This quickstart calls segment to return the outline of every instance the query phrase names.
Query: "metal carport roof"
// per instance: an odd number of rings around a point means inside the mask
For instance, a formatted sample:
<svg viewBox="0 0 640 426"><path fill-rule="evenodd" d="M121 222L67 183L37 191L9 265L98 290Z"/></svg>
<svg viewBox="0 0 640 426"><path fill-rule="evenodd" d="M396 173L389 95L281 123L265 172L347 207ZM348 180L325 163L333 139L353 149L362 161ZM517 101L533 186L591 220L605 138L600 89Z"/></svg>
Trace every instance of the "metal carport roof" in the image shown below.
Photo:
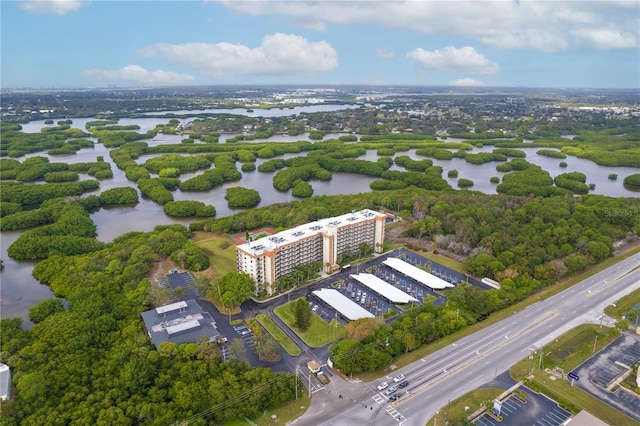
<svg viewBox="0 0 640 426"><path fill-rule="evenodd" d="M370 312L360 306L336 290L323 288L323 289L313 291L313 294L338 311L342 315L349 320L355 320L363 318L374 318L375 316Z"/></svg>
<svg viewBox="0 0 640 426"><path fill-rule="evenodd" d="M356 274L350 275L350 277L356 280L376 293L377 293L391 302L403 304L411 302L418 302L418 299L415 298L388 283L374 275L366 273Z"/></svg>
<svg viewBox="0 0 640 426"><path fill-rule="evenodd" d="M381 263L387 266L433 289L442 289L455 287L454 285L408 263L398 258L390 257Z"/></svg>

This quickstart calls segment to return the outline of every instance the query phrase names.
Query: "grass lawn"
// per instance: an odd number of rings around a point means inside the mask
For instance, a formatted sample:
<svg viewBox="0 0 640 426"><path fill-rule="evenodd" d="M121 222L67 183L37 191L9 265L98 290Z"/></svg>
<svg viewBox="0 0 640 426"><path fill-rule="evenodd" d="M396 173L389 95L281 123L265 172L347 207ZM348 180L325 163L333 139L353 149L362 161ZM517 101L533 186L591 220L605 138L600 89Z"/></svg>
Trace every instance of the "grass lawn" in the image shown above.
<svg viewBox="0 0 640 426"><path fill-rule="evenodd" d="M428 426L445 425L445 422L450 422L466 418L483 406L486 406L485 401L492 401L504 392L504 389L494 388L479 388L453 401L449 404L441 408L438 413L425 424ZM469 411L465 411L465 407L469 407Z"/></svg>
<svg viewBox="0 0 640 426"><path fill-rule="evenodd" d="M213 271L214 278L225 274L229 272L237 272L235 244L229 239L222 235L205 232L194 232L193 241L206 252L210 259L211 263L210 269Z"/></svg>
<svg viewBox="0 0 640 426"><path fill-rule="evenodd" d="M208 301L213 304L220 313L224 315L235 315L240 313L242 309L238 306L233 307L229 309L227 308L220 302L216 299L211 298L206 296L202 296L201 299ZM238 320L241 321L242 323L242 320Z"/></svg>
<svg viewBox="0 0 640 426"><path fill-rule="evenodd" d="M580 365L594 353L594 343L596 351L613 341L619 334L616 328L601 328L597 325L587 324L575 328L559 337L556 342L551 343L542 348L542 360L535 354L533 359L525 358L510 369L511 376L516 380L520 380L531 372L531 386L534 390L542 392L558 402L564 407L575 414L583 409L609 424L616 425L639 424L614 408L576 387L572 387L569 381L562 379L551 380L549 375L543 369L557 366L564 369L565 373L570 371ZM542 369L538 369L541 360Z"/></svg>
<svg viewBox="0 0 640 426"><path fill-rule="evenodd" d="M300 384L298 391L298 400L293 400L276 408L268 410L260 416L252 417L249 419L259 426L278 425L284 425L296 419L305 413L310 403L310 399L305 387ZM236 420L225 422L225 426L247 426L249 423L244 419L236 419ZM271 417L275 414L275 418Z"/></svg>
<svg viewBox="0 0 640 426"><path fill-rule="evenodd" d="M424 257L434 262L464 274L466 273L464 264L453 259L447 257L440 254L435 254L431 252L422 251L422 250L416 252L405 248L404 250L409 251L415 253L420 256Z"/></svg>
<svg viewBox="0 0 640 426"><path fill-rule="evenodd" d="M317 315L312 314L310 327L304 332L299 331L293 326L294 322L294 314L289 310L290 303L286 303L274 309L275 314L281 319L310 347L321 347L334 341L334 335L336 340L346 337L346 331L343 325L339 323L336 319L332 319L330 325Z"/></svg>
<svg viewBox="0 0 640 426"><path fill-rule="evenodd" d="M543 347L542 351L543 355L540 359L540 352L531 360L528 356L510 368L510 374L516 381L527 377L532 370L534 375L539 374L541 378L546 376L544 368L560 367L567 373L581 364L594 353L594 342L596 351L610 343L619 336L619 331L614 328L601 327L591 324L586 324L577 327L560 336L557 340ZM538 366L542 367L539 371Z"/></svg>
<svg viewBox="0 0 640 426"><path fill-rule="evenodd" d="M270 317L264 314L259 314L255 317L261 325L274 337L287 352L290 356L297 356L301 354L301 350L283 331Z"/></svg>
<svg viewBox="0 0 640 426"><path fill-rule="evenodd" d="M634 309L634 308L640 304L640 289L639 289L625 296L618 300L614 307L613 305L609 306L605 309L605 313L610 316L622 319L623 315L631 324L635 324L637 321L629 319L629 315ZM640 315L640 311L636 311L634 315ZM638 320L638 324L640 325L640 320Z"/></svg>

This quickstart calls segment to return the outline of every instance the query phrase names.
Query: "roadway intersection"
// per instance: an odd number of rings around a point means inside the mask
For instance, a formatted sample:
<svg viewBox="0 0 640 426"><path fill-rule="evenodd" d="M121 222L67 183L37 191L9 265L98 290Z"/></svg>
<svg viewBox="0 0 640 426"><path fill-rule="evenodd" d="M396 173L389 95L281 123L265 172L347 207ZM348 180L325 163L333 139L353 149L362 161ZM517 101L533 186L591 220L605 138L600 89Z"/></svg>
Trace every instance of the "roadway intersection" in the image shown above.
<svg viewBox="0 0 640 426"><path fill-rule="evenodd" d="M536 303L527 308L460 340L401 369L393 372L392 376L369 383L348 383L333 375L331 385L314 395L311 405L305 415L291 423L297 425L339 425L362 424L381 426L402 424L409 426L422 426L439 410L445 410L448 403L489 381L518 361L530 355L565 332L583 323L600 323L611 326L609 318L603 316L604 307L640 287L640 256L634 255L550 298ZM379 382L392 380L397 373L403 373L409 382L407 393L398 402L395 407L391 407L384 393L375 389ZM349 393L349 399L337 399L337 392Z"/></svg>

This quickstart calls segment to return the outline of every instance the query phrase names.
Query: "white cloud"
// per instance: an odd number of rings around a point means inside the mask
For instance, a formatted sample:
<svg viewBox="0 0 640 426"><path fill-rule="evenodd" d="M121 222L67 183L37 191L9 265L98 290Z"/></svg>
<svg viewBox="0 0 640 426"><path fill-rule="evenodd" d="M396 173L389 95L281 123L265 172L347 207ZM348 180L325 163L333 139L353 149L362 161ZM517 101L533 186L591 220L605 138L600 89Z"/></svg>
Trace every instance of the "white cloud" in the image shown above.
<svg viewBox="0 0 640 426"><path fill-rule="evenodd" d="M18 7L29 13L44 14L65 15L66 13L78 11L82 7L90 4L90 1L68 0L23 0L18 2Z"/></svg>
<svg viewBox="0 0 640 426"><path fill-rule="evenodd" d="M638 46L638 37L630 32L621 32L614 30L599 29L599 30L584 29L571 32L576 38L581 39L587 44L603 50L622 48L633 48Z"/></svg>
<svg viewBox="0 0 640 426"><path fill-rule="evenodd" d="M376 57L383 59L392 59L396 56L395 52L380 48L379 48L375 50L375 53Z"/></svg>
<svg viewBox="0 0 640 426"><path fill-rule="evenodd" d="M369 23L410 30L431 35L469 37L482 42L491 47L510 49L531 49L549 52L556 52L579 46L596 48L637 47L640 34L636 0L585 1L491 0L448 1L438 0L386 0L377 1L221 1L223 5L238 12L254 16L275 15L289 16L299 25L324 31L328 25L343 25ZM596 34L602 30L631 35L623 37L626 42L602 43L600 37L584 37L579 34L585 27ZM629 46L632 38L635 44Z"/></svg>
<svg viewBox="0 0 640 426"><path fill-rule="evenodd" d="M177 63L187 64L204 75L214 78L231 78L241 75L287 75L291 76L324 72L334 69L338 64L338 58L336 50L326 41L310 42L305 38L297 35L277 33L264 37L260 46L253 49L244 45L221 42L216 44L198 43L175 44L159 43L139 50L138 54L145 57L161 57Z"/></svg>
<svg viewBox="0 0 640 426"><path fill-rule="evenodd" d="M406 56L420 64L422 68L427 69L443 71L452 71L464 74L473 74L484 75L497 73L500 69L498 64L489 60L473 48L468 46L460 48L449 46L442 49L431 51L427 51L421 48L418 48L406 54Z"/></svg>
<svg viewBox="0 0 640 426"><path fill-rule="evenodd" d="M454 86L475 87L486 86L486 83L485 83L481 81L470 78L460 78L462 79L457 79L450 82L449 85Z"/></svg>
<svg viewBox="0 0 640 426"><path fill-rule="evenodd" d="M181 74L170 71L159 70L151 71L137 65L129 65L119 69L114 70L98 69L83 71L82 76L90 79L99 81L124 82L129 82L147 86L158 86L181 85L193 83L196 79L192 76L187 74Z"/></svg>

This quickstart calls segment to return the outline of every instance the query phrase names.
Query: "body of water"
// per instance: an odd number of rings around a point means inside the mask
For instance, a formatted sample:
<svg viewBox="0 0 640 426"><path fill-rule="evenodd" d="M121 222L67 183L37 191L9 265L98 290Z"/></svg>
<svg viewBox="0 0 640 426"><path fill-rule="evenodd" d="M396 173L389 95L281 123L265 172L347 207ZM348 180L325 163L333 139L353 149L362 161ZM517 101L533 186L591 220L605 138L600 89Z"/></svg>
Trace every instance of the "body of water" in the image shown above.
<svg viewBox="0 0 640 426"><path fill-rule="evenodd" d="M0 298L2 305L2 318L18 316L22 318L29 327L28 310L39 301L53 296L48 287L40 284L32 276L33 262L20 262L7 257L7 248L21 233L17 231L0 233L1 255L5 266L0 275ZM574 171L586 173L588 183L597 185L591 193L617 197L633 197L639 194L625 187L622 182L627 175L638 173L638 169L627 167L602 167L588 160L569 156L563 160L541 156L535 153L540 148L524 148L527 161L539 165L554 177L559 174ZM91 215L97 227L97 239L107 242L129 231L151 231L156 225L178 223L186 225L199 219L175 219L164 214L162 207L151 201L141 198L136 206L101 209ZM177 190L173 192L174 200L196 200L215 206L218 218L231 215L240 210L229 208L224 197L228 187L241 186L254 189L260 193L262 200L258 207L294 200L291 191L281 192L275 189L272 184L273 173L261 173L257 171L243 173L240 181L228 182L207 192L184 192ZM490 194L496 193L496 185L489 182L492 176L502 177L504 173L496 171L497 161L476 166L458 158L450 160L433 160L434 164L443 167L443 176L453 188L457 188L457 180L462 177L472 180L475 185L470 189ZM30 154L20 159L36 156L46 156L53 162L75 163L95 161L100 156L112 165L113 178L101 181L100 188L96 193L112 188L127 186L137 189L135 183L128 181L123 172L117 168L110 158L109 150L97 143L94 148L81 150L76 155L64 156L52 156L42 153ZM316 195L340 195L370 192L369 184L377 178L360 175L343 173L334 173L331 181L310 181ZM226 111L230 113L261 116L291 115L303 112L328 111L355 106L338 106L323 105L290 109L257 110L248 114L245 109L231 110L205 110L209 112ZM119 125L138 124L141 128L138 132L145 132L159 124L166 124L170 118L119 119ZM172 144L180 143L184 136L178 135L160 135L146 141L149 145ZM296 136L278 135L258 142L293 142L308 139L308 133ZM40 128L48 126L41 120L23 124L23 132L40 132ZM375 150L368 150L360 159L374 162L379 158ZM84 130L87 122L96 118L73 119L73 126ZM406 155L415 159L425 158L416 155L414 149L407 152L398 152L396 156ZM491 152L495 147L485 146L481 148L474 148L473 152ZM452 179L447 177L448 170L458 170L458 178ZM184 180L201 173L200 171L180 176ZM141 164L154 156L143 156L136 161ZM327 134L324 139L337 138L341 134ZM618 180L607 179L610 173L618 174ZM287 154L279 158L291 158L303 154ZM221 143L234 135L221 135ZM256 166L260 165L267 160L257 159ZM559 167L562 161L567 163L567 167ZM392 170L405 170L395 165ZM178 115L189 111L173 111Z"/></svg>

